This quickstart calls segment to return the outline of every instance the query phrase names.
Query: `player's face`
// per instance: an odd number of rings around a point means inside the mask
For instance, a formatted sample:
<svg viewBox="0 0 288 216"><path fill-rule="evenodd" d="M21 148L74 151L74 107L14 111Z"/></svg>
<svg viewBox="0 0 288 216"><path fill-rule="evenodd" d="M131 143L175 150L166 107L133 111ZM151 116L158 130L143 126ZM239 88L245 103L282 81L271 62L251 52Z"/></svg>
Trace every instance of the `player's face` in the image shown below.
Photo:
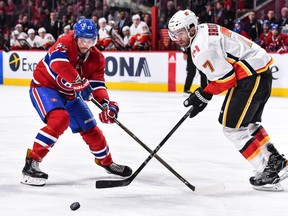
<svg viewBox="0 0 288 216"><path fill-rule="evenodd" d="M79 51L81 54L85 54L93 45L94 47L95 41L95 39L89 38L78 37L77 39L77 43Z"/></svg>
<svg viewBox="0 0 288 216"><path fill-rule="evenodd" d="M28 33L28 37L32 39L36 36L35 35L34 33L30 33L29 35Z"/></svg>
<svg viewBox="0 0 288 216"><path fill-rule="evenodd" d="M188 46L190 42L190 38L189 38L187 30L184 28L177 30L174 32L170 32L170 33L175 41L182 47L186 47Z"/></svg>

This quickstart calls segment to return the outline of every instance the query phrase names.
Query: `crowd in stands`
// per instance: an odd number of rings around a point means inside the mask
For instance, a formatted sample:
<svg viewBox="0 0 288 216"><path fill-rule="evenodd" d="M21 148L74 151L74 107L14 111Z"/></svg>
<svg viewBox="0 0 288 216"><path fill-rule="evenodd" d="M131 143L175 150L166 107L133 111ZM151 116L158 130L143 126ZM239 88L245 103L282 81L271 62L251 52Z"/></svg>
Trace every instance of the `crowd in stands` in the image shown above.
<svg viewBox="0 0 288 216"><path fill-rule="evenodd" d="M46 50L60 37L70 32L77 20L83 17L90 18L97 24L99 32L97 46L101 50L151 50L151 14L148 12L132 11L128 8L110 6L107 2L112 2L107 0L53 0L49 1L33 0L0 0L0 36L10 42L10 45L13 50L22 49L39 49ZM272 9L266 12L265 17L256 17L256 13L252 10L253 6L252 1L238 0L236 9L235 7L235 0L198 0L192 1L163 0L158 1L159 13L158 25L159 31L167 28L169 20L176 11L188 8L195 12L198 17L200 23L216 23L240 34L247 38L252 40L268 51L282 53L288 52L288 8L284 6L281 10L281 17L275 17L275 13ZM155 0L131 0L135 3L150 7L154 5ZM247 12L249 17L244 21L236 19Z"/></svg>

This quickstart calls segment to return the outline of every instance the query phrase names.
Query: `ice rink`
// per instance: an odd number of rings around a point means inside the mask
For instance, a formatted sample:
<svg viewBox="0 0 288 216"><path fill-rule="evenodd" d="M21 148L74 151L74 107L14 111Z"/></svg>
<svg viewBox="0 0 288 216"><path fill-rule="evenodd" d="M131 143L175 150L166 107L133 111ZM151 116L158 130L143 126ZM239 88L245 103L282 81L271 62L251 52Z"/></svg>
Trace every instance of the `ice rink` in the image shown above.
<svg viewBox="0 0 288 216"><path fill-rule="evenodd" d="M50 176L45 187L33 187L20 184L22 176L21 171L23 167L27 148L31 148L35 137L39 129L44 126L30 102L28 87L16 87L0 85L0 166L0 216L7 216L98 216L217 216L241 216L245 215L258 216L276 216L288 214L288 180L282 182L285 192L263 192L253 190L249 183L249 178L252 174L253 169L230 142L222 135L222 127L218 122L218 116L224 96L215 96L204 111L192 119L188 118L158 152L157 154L193 185L201 187L221 182L225 184L225 191L216 195L204 196L197 195L192 191L155 159L153 158L129 186L109 189L95 189L95 181L101 179L114 179L118 177L107 174L103 168L95 165L92 155L79 134L72 134L69 129L65 132L41 164L40 168ZM129 129L150 148L154 149L174 126L183 116L187 110L182 104L185 98L182 93L167 93L120 91L109 91L111 100L117 101L120 107L120 111L118 120ZM99 109L90 101L89 105L95 115L99 126L104 132L115 162L129 165L135 171L150 154L117 125L106 125L99 123L98 118ZM274 97L267 103L263 118L263 124L275 145L281 153L288 155L288 99ZM69 207L72 202L80 201L81 207L76 211L71 211Z"/></svg>

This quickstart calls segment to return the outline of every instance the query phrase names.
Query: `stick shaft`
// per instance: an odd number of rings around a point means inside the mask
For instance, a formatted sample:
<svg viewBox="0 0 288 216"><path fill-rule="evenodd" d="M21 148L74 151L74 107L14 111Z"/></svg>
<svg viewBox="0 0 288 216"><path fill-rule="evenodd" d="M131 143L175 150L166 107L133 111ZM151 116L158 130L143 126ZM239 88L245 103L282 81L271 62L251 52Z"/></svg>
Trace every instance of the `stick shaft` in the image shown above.
<svg viewBox="0 0 288 216"><path fill-rule="evenodd" d="M147 151L150 153L149 157L144 161L131 177L131 181L132 181L153 157L154 157L171 172L188 187L192 190L194 191L196 187L192 185L184 178L178 173L168 164L159 156L156 154L159 150L170 137L183 122L189 115L192 110L192 107L181 119L157 147L154 151L152 150L146 145L133 133L126 127L117 119L115 117L114 122L118 125L138 143ZM93 98L91 100L97 107L103 111L104 109L102 105L97 101Z"/></svg>

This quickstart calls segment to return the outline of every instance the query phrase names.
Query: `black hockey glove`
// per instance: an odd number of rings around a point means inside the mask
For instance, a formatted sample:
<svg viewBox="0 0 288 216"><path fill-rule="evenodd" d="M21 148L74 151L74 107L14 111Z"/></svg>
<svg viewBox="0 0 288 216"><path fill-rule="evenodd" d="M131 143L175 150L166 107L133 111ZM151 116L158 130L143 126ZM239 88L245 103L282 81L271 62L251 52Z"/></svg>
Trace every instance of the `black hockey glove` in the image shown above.
<svg viewBox="0 0 288 216"><path fill-rule="evenodd" d="M3 49L5 52L9 52L11 50L10 43L6 40L4 40L3 43Z"/></svg>
<svg viewBox="0 0 288 216"><path fill-rule="evenodd" d="M210 100L211 100L212 96L211 94L205 93L201 87L199 87L185 100L183 104L184 104L185 107L192 106L194 107L191 113L190 114L190 118L194 117L195 116L200 112L204 110L204 109L207 105Z"/></svg>

